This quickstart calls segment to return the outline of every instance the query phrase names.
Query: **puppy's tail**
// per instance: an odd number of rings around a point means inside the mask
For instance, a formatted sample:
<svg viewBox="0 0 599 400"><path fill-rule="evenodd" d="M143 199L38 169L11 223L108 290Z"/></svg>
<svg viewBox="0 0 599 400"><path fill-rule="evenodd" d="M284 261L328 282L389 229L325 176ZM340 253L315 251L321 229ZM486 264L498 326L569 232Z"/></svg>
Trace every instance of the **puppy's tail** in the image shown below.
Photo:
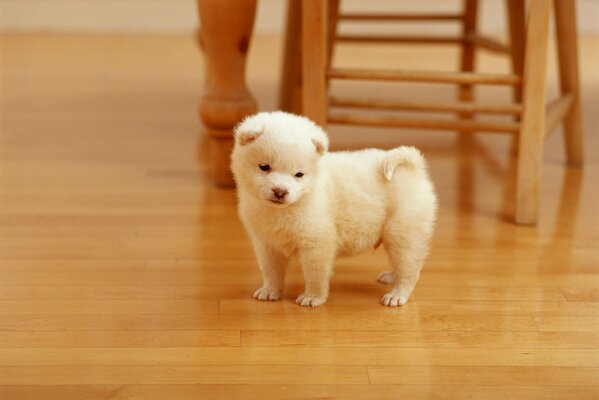
<svg viewBox="0 0 599 400"><path fill-rule="evenodd" d="M387 180L391 180L397 167L401 166L411 170L426 172L426 163L420 151L413 147L409 146L402 146L389 151L388 151L382 162L382 170L384 175Z"/></svg>

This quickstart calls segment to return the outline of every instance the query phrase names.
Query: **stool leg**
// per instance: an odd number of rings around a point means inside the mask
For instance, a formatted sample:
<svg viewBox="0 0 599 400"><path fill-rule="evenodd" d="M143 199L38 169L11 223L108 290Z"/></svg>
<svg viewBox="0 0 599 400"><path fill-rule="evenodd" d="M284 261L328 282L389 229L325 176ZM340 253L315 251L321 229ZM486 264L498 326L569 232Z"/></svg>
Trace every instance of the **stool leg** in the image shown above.
<svg viewBox="0 0 599 400"><path fill-rule="evenodd" d="M340 3L340 0L328 0L328 19L327 54L327 72L330 67L332 63L333 54L334 50L338 19Z"/></svg>
<svg viewBox="0 0 599 400"><path fill-rule="evenodd" d="M525 2L521 0L506 0L510 41L512 72L517 75L521 76L523 72L524 62L525 40ZM522 91L520 86L514 86L514 101L520 104L522 96Z"/></svg>
<svg viewBox="0 0 599 400"><path fill-rule="evenodd" d="M521 77L523 73L524 63L525 41L526 40L525 29L526 24L525 19L526 12L525 7L525 2L521 0L506 0L507 10L508 31L509 31L511 56L512 72ZM513 98L515 103L522 103L522 87L518 85L513 87ZM512 140L511 153L518 154L518 137L514 136ZM515 120L520 122L520 117L516 115Z"/></svg>
<svg viewBox="0 0 599 400"><path fill-rule="evenodd" d="M533 224L537 222L539 205L539 186L542 158L542 149L544 132L547 47L551 5L551 0L530 0L529 5L526 32L526 46L523 77L523 109L520 132L517 173L516 214L516 223Z"/></svg>
<svg viewBox="0 0 599 400"><path fill-rule="evenodd" d="M298 114L301 114L302 97L302 85L301 70L302 66L301 59L301 0L288 0L287 23L285 37L283 68L281 79L279 99L279 106L282 110Z"/></svg>
<svg viewBox="0 0 599 400"><path fill-rule="evenodd" d="M302 108L303 114L324 128L326 124L327 108L326 89L327 43L327 0L311 0L302 2L302 73L303 85Z"/></svg>
<svg viewBox="0 0 599 400"><path fill-rule="evenodd" d="M461 62L461 72L472 72L475 68L475 59L476 47L472 39L476 33L477 29L478 0L464 0L463 7L463 36L466 40L462 43ZM473 85L460 85L459 90L459 101L471 101L473 98ZM471 114L466 113L461 115L464 118L470 118Z"/></svg>
<svg viewBox="0 0 599 400"><path fill-rule="evenodd" d="M575 0L560 0L554 2L555 9L557 44L559 65L561 91L562 95L570 93L573 97L573 102L570 111L564 120L564 129L566 148L567 160L570 165L581 166L583 162L583 136L578 65L578 49L576 23Z"/></svg>

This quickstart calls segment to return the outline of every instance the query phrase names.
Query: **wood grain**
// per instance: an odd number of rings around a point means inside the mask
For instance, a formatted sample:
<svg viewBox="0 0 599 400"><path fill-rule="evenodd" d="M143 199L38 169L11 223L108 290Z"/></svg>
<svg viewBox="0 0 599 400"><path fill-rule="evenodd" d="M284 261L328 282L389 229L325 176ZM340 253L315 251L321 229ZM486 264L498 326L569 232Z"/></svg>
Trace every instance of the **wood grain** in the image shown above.
<svg viewBox="0 0 599 400"><path fill-rule="evenodd" d="M66 384L88 385L93 384L161 384L165 385L180 384L259 384L277 383L302 384L315 384L333 382L337 384L360 383L368 383L368 376L365 366L296 366L280 365L276 366L238 365L223 366L211 365L193 366L189 365L179 366L104 366L100 365L86 366L72 366L0 367L0 385L6 384L29 385L33 384L42 385L53 385L59 380Z"/></svg>
<svg viewBox="0 0 599 400"><path fill-rule="evenodd" d="M228 366L234 359L236 364L261 366L290 364L295 366L306 365L318 365L329 366L334 365L353 366L376 365L413 366L524 366L599 367L599 350L579 349L499 349L489 350L481 354L479 349L442 348L436 349L425 349L427 355L423 358L423 348L375 347L296 347L290 348L280 347L187 347L89 348L0 348L0 366L70 366L75 365L130 366L146 365L156 363L160 365L198 365L206 364Z"/></svg>
<svg viewBox="0 0 599 400"><path fill-rule="evenodd" d="M177 314L170 313L138 314L77 314L73 315L63 314L29 314L5 315L0 322L0 331L23 330L103 330L108 325L111 329L134 330L153 330L167 328L179 330L208 329L276 329L283 330L306 329L323 329L346 330L357 324L364 330L442 330L529 331L537 329L530 316L460 315L432 315L423 317L418 315L401 316L402 309L385 309L377 304L373 304L374 311L368 314L350 315L343 315L331 320L331 315L326 308L306 311L297 311L297 315L273 314L238 315L235 319L225 314L217 315Z"/></svg>
<svg viewBox="0 0 599 400"><path fill-rule="evenodd" d="M291 331L267 330L242 330L242 346L249 346L347 346L352 345L366 347L387 347L391 344L396 347L441 348L474 348L478 349L499 348L522 348L573 349L597 349L597 343L599 339L599 333L593 332L539 332L535 331L527 332L499 332L481 331L476 333L460 331L354 331L313 330Z"/></svg>
<svg viewBox="0 0 599 400"><path fill-rule="evenodd" d="M475 382L482 385L495 386L518 386L541 385L546 382L551 382L552 385L591 385L599 379L599 368L591 368L537 367L459 367L404 367L372 366L368 369L371 382L375 384L391 383L398 384L425 384L430 379L430 375L439 375L454 385L471 384Z"/></svg>
<svg viewBox="0 0 599 400"><path fill-rule="evenodd" d="M442 400L466 400L482 398L492 400L514 399L518 400L541 399L545 400L564 399L596 400L599 386L493 386L459 385L360 385L355 384L343 385L327 384L309 385L269 384L236 385L216 384L166 385L56 385L48 386L40 385L0 386L0 395L5 399L36 400L42 397L48 400L106 399L112 397L136 400L142 399L155 400L162 400L176 393L179 400L211 399L218 400L229 397L241 397L252 400L274 399L303 400L307 398L316 398L361 400L365 398L374 398L382 400L392 400L412 396L416 398L432 398Z"/></svg>
<svg viewBox="0 0 599 400"><path fill-rule="evenodd" d="M135 347L196 347L219 346L239 346L241 330L215 330L147 330L143 331L111 330L92 331L86 330L26 331L0 331L0 348L66 348L85 347L108 348Z"/></svg>

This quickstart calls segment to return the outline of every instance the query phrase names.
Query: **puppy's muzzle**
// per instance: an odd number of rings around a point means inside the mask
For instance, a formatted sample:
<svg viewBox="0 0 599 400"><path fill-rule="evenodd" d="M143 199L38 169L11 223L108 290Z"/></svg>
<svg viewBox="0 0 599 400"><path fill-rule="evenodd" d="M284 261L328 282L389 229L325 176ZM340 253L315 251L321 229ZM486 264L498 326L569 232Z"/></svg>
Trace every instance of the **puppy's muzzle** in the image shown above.
<svg viewBox="0 0 599 400"><path fill-rule="evenodd" d="M286 196L287 196L288 192L286 189L281 188L277 187L273 187L272 189L273 195L273 197L271 201L278 203L283 203Z"/></svg>

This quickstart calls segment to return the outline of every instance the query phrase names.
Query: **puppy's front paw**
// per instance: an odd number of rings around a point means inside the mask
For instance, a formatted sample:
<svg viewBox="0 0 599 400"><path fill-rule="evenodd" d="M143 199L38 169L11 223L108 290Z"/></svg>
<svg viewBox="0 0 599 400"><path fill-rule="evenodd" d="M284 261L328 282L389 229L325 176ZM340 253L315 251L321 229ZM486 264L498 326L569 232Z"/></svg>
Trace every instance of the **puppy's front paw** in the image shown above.
<svg viewBox="0 0 599 400"><path fill-rule="evenodd" d="M381 299L382 304L389 307L393 307L402 306L406 304L408 300L406 296L402 296L398 294L393 291L391 291L383 296L382 301Z"/></svg>
<svg viewBox="0 0 599 400"><path fill-rule="evenodd" d="M383 272L378 276L377 281L384 284L390 284L394 283L394 280L392 272L388 271L384 271L386 272Z"/></svg>
<svg viewBox="0 0 599 400"><path fill-rule="evenodd" d="M326 302L326 298L312 296L306 295L305 293L300 295L299 295L297 299L296 298L296 303L302 306L307 306L316 307L321 305L325 303Z"/></svg>
<svg viewBox="0 0 599 400"><path fill-rule="evenodd" d="M281 295L280 291L276 288L263 286L254 292L253 297L254 298L261 301L270 300L272 301L280 299Z"/></svg>

